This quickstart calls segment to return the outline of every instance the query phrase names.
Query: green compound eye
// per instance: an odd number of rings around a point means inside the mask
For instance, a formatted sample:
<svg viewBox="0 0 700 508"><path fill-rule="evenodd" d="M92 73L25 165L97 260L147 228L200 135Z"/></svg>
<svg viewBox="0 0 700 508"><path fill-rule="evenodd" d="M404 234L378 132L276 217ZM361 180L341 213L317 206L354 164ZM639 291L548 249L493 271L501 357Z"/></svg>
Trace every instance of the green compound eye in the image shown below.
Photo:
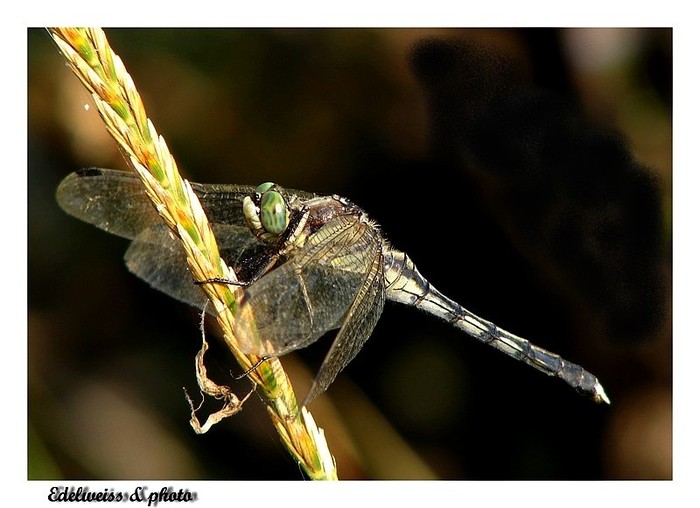
<svg viewBox="0 0 700 508"><path fill-rule="evenodd" d="M263 227L266 231L274 235L281 235L285 230L289 222L289 214L286 203L280 193L276 191L262 191L263 193L260 204L260 220ZM257 191L268 183L258 186ZM269 189L272 184L266 188Z"/></svg>
<svg viewBox="0 0 700 508"><path fill-rule="evenodd" d="M267 182L260 184L255 190L256 193L263 194L275 185L273 182Z"/></svg>

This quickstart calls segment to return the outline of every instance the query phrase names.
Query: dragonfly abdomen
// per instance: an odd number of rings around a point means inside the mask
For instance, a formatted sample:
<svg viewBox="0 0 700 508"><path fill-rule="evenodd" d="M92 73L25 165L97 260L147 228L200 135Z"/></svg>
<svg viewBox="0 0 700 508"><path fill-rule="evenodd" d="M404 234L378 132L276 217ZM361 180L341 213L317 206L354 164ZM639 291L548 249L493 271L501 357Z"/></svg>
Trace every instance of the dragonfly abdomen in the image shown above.
<svg viewBox="0 0 700 508"><path fill-rule="evenodd" d="M532 344L527 340L512 334L477 316L441 293L424 278L416 268L413 262L405 253L387 248L384 253L386 298L401 303L419 308L444 320L461 330L506 354L531 366L551 376L555 376L566 382L580 393L588 396L597 402L610 402L597 378L578 365L565 360L558 355Z"/></svg>

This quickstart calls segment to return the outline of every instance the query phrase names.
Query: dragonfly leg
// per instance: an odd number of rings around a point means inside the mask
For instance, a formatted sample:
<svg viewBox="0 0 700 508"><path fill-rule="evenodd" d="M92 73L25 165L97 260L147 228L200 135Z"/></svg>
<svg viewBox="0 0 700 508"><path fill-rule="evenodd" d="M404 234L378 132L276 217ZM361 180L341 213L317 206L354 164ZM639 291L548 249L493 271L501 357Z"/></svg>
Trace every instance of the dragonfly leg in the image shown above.
<svg viewBox="0 0 700 508"><path fill-rule="evenodd" d="M265 355L264 355L251 367L248 369L243 373L239 375L234 377L234 380L238 381L249 375L249 374L255 370L263 363L271 358L271 356Z"/></svg>
<svg viewBox="0 0 700 508"><path fill-rule="evenodd" d="M251 284L251 282L242 281L238 280L233 280L224 278L220 278L216 278L206 279L201 281L197 280L193 281L195 285L216 284L231 285L241 287L245 287Z"/></svg>

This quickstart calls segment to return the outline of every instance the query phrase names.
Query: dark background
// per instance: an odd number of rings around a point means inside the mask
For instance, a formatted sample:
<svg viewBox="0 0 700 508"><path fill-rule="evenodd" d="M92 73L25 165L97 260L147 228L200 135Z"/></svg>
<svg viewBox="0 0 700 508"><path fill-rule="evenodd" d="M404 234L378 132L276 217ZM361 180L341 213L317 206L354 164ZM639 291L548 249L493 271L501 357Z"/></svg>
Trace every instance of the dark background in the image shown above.
<svg viewBox="0 0 700 508"><path fill-rule="evenodd" d="M164 135L184 175L195 181L256 184L269 179L287 187L347 196L368 211L396 247L407 252L436 287L477 314L592 371L601 380L614 404L599 407L558 381L518 363L422 313L389 302L369 342L329 391L309 408L328 437L341 478L554 479L671 478L671 30L655 29L558 30L285 29L205 30L106 30L111 43L130 71L159 132ZM121 259L128 243L64 215L53 196L60 179L78 168L96 166L128 169L86 95L43 30L29 30L29 479L301 479L302 474L283 448L258 398L251 398L242 412L200 437L192 432L182 386L195 395L194 358L200 344L197 312L151 289L127 271ZM282 359L301 398L331 341L328 336L309 349ZM247 393L249 382L232 380L241 371L220 344L206 358L212 376Z"/></svg>

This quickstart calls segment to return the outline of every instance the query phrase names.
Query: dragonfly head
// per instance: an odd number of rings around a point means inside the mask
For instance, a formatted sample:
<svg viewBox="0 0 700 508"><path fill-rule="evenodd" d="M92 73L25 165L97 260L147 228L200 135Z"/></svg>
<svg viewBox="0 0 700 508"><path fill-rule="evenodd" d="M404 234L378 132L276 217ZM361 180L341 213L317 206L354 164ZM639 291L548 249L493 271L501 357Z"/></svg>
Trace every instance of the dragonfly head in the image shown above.
<svg viewBox="0 0 700 508"><path fill-rule="evenodd" d="M285 232L290 221L290 213L288 204L282 193L282 188L271 182L267 182L258 186L252 195L244 197L243 210L244 216L251 230L258 238L271 243L276 241Z"/></svg>

